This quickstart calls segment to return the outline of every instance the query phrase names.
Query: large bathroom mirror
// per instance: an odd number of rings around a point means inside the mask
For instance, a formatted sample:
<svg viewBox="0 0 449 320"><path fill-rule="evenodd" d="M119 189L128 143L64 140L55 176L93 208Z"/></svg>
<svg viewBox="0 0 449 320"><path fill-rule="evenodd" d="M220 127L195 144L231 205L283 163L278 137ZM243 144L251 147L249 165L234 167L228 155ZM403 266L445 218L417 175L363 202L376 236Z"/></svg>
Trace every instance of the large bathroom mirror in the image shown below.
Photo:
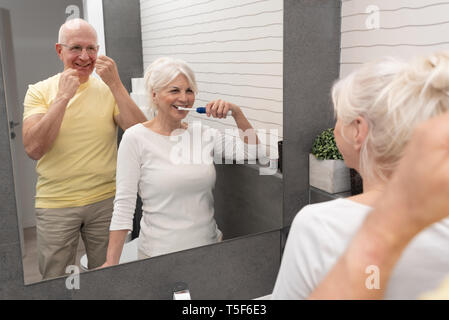
<svg viewBox="0 0 449 320"><path fill-rule="evenodd" d="M283 139L283 30L284 2L280 0L254 1L174 1L152 0L131 1L93 0L0 0L1 16L1 61L10 138L10 146L23 262L24 281L26 285L42 281L42 276L39 271L36 236L35 199L37 177L35 168L37 162L30 159L24 151L22 137L23 100L29 85L48 78L62 71L62 64L55 51L59 28L66 20L78 17L84 18L96 28L101 53L116 60L122 81L136 103L149 119L155 115L148 110L146 92L142 85L143 72L148 65L160 56L171 56L186 60L195 72L199 90L194 107L204 107L210 100L223 99L238 105L259 134L268 156L246 164L225 163L215 165L216 177L213 198L213 209L216 222L223 235L223 242L211 245L220 253L220 246L228 241L281 229L283 225L283 182L278 151ZM137 248L142 211L138 203L135 215L134 230L127 236L121 262L128 263L138 259ZM224 132L236 127L232 119L212 119L200 114L190 114L185 120L190 123L199 122ZM86 250L80 237L77 251L76 266L80 272L87 272ZM172 253L170 258L180 265L189 254L185 252ZM248 238L247 246L255 241ZM69 269L67 275L74 271Z"/></svg>

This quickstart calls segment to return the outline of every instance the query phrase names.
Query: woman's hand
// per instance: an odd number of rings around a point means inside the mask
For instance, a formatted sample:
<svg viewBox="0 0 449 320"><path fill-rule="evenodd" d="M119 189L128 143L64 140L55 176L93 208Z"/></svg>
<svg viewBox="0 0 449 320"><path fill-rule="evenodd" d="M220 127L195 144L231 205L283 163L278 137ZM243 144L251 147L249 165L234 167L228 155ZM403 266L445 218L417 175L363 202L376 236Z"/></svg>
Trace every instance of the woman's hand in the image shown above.
<svg viewBox="0 0 449 320"><path fill-rule="evenodd" d="M212 117L221 119L226 117L228 112L231 111L238 128L242 131L238 134L240 134L240 138L247 144L258 144L259 142L256 133L248 120L242 111L240 107L232 103L224 101L219 99L214 101L209 102L206 107L206 113L209 118L212 114Z"/></svg>
<svg viewBox="0 0 449 320"><path fill-rule="evenodd" d="M112 264L111 264L106 261L104 264L99 267L95 268L95 270L96 270L112 266Z"/></svg>
<svg viewBox="0 0 449 320"><path fill-rule="evenodd" d="M127 235L130 230L113 230L115 231L110 231L109 236L109 240L107 252L106 261L103 265L98 268L99 269L119 264L120 259L125 241Z"/></svg>
<svg viewBox="0 0 449 320"><path fill-rule="evenodd" d="M447 113L427 121L416 128L400 162L389 184L380 207L391 210L386 215L397 217L391 223L396 222L402 232L408 229L413 232L418 232L449 215L449 128L448 124L449 114ZM403 209L395 211L395 206Z"/></svg>
<svg viewBox="0 0 449 320"><path fill-rule="evenodd" d="M216 100L209 102L206 106L206 113L208 117L212 116L213 118L226 119L227 115L229 111L232 111L232 115L235 119L235 116L239 113L241 113L241 108L236 105L226 101L220 100Z"/></svg>

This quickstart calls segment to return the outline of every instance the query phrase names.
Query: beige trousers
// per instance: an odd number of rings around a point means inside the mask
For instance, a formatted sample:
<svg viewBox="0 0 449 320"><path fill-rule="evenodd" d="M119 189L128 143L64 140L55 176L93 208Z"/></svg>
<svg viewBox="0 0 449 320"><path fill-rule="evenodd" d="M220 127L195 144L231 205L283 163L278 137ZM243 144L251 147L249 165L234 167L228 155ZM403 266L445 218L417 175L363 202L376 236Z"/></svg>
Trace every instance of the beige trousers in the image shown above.
<svg viewBox="0 0 449 320"><path fill-rule="evenodd" d="M51 209L36 208L37 236L37 245L39 264L39 269L43 279L53 278L66 275L66 267L70 265L76 265L76 256L80 233L85 246L88 260L88 268L92 269L100 266L105 263L109 237L109 230L113 209L113 198L92 204L80 207Z"/></svg>

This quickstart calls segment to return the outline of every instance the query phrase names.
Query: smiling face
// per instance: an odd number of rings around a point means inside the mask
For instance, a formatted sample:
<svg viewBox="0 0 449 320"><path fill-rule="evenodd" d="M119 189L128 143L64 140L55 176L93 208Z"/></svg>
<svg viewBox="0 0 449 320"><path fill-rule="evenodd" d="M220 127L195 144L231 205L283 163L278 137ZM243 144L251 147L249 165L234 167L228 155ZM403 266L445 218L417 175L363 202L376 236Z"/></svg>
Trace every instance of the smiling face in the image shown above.
<svg viewBox="0 0 449 320"><path fill-rule="evenodd" d="M156 92L153 91L153 102L157 105L158 115L177 121L180 121L186 117L189 111L182 111L177 109L176 107L192 108L195 101L195 94L187 79L183 74L180 74L165 87Z"/></svg>
<svg viewBox="0 0 449 320"><path fill-rule="evenodd" d="M71 68L77 70L78 70L81 83L86 82L89 78L90 74L94 71L97 53L88 53L86 49L90 47L93 48L97 48L97 38L95 30L87 23L81 23L74 27L68 27L64 29L63 36L61 39L61 43L56 44L56 50L60 59L64 65L64 70ZM73 49L78 47L83 48L81 52L76 52L78 51Z"/></svg>

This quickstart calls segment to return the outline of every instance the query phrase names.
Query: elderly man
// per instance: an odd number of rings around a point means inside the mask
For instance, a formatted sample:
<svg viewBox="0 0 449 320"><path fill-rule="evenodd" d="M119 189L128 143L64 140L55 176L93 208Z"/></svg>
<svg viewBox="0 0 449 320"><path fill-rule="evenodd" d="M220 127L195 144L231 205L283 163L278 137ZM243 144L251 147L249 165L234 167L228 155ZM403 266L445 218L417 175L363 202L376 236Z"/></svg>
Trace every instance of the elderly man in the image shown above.
<svg viewBox="0 0 449 320"><path fill-rule="evenodd" d="M96 268L105 261L108 243L109 227L113 209L113 201L115 194L115 180L117 145L117 124L124 130L137 123L146 121L145 117L129 96L121 81L114 61L106 56L97 57L98 49L96 32L91 25L81 19L73 19L61 26L56 51L64 66L64 71L45 80L29 86L24 103L23 140L26 152L33 160L38 160L36 168L38 176L35 201L37 228L37 241L40 271L44 279L65 275L67 266L75 264L76 254L80 232L84 243L90 268ZM91 75L95 68L102 81Z"/></svg>

